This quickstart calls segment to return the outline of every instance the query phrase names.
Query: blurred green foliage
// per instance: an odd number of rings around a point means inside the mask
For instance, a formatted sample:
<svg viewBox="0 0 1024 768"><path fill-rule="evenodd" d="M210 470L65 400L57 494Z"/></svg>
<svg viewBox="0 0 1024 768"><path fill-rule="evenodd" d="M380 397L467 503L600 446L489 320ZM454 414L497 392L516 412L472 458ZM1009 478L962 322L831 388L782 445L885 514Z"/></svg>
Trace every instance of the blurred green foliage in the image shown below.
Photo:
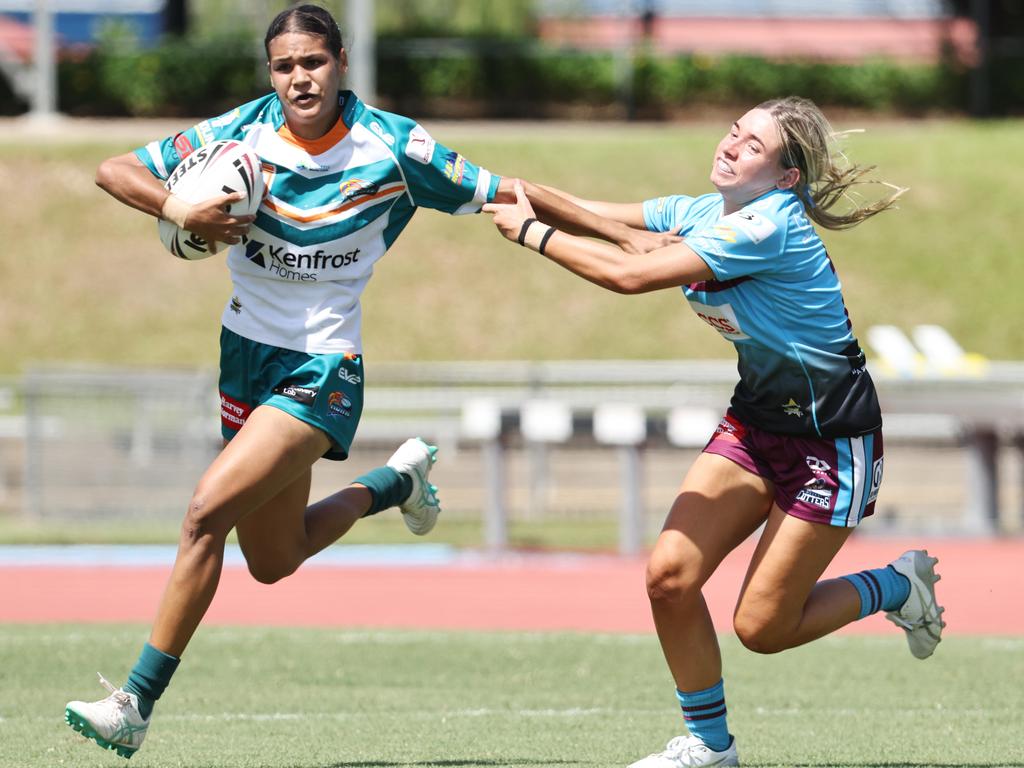
<svg viewBox="0 0 1024 768"><path fill-rule="evenodd" d="M698 55L660 56L641 54L628 58L612 52L583 52L542 46L531 40L470 38L411 41L404 37L382 36L378 44L378 105L422 115L451 115L453 99L459 102L458 114L477 117L546 116L577 104L603 108L627 105L631 113L650 118L669 116L682 105L745 105L789 93L804 95L824 105L909 114L959 111L964 108L967 74L943 65L905 65L879 60L856 64L767 60L748 56L727 56L714 59ZM168 40L157 46L142 49L126 29L110 25L101 36L99 45L83 59L63 62L60 71L60 110L73 115L214 115L268 91L262 43L248 34L226 31L210 36Z"/></svg>
<svg viewBox="0 0 1024 768"><path fill-rule="evenodd" d="M877 59L853 65L818 61L768 60L749 56L657 55L647 50L592 52L547 47L537 42L537 5L535 0L374 0L379 106L422 116L511 117L581 116L591 116L660 118L673 116L683 106L747 104L789 93L804 95L823 105L908 115L969 112L971 72L951 63L912 65ZM262 40L269 19L292 4L286 0L194 0L190 4L190 33L186 39L168 39L156 47L140 48L128 26L107 25L96 49L60 64L59 109L72 115L167 116L215 114L268 91ZM1016 114L1024 107L1024 58L1017 48L993 47L987 84L993 115ZM15 114L28 108L0 77L0 113ZM347 33L347 0L318 0L337 17L348 46L360 44Z"/></svg>

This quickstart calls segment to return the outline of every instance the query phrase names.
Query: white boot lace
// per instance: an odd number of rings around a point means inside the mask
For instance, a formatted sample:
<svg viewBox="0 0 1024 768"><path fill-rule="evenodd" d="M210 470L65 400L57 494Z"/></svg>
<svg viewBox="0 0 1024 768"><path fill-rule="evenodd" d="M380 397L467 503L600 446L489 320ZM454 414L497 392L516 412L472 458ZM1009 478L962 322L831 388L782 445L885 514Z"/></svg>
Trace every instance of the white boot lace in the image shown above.
<svg viewBox="0 0 1024 768"><path fill-rule="evenodd" d="M662 755L675 761L681 766L697 766L702 765L698 756L701 751L707 753L712 751L698 739L690 735L683 735L674 738L668 742Z"/></svg>
<svg viewBox="0 0 1024 768"><path fill-rule="evenodd" d="M100 683L110 694L109 698L118 704L122 708L131 704L131 699L129 694L121 689L114 686L99 673L97 673Z"/></svg>

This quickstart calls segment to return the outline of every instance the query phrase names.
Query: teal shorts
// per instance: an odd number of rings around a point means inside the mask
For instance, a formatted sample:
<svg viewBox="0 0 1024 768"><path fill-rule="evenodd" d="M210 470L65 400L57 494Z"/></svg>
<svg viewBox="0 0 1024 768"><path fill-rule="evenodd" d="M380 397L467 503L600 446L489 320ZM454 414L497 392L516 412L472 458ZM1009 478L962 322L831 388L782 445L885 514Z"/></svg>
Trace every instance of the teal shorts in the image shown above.
<svg viewBox="0 0 1024 768"><path fill-rule="evenodd" d="M222 327L219 389L220 393L222 434L229 441L239 431L254 408L264 404L275 407L325 432L333 446L324 456L333 460L346 460L361 415L363 404L363 371L361 354L309 354L252 341Z"/></svg>

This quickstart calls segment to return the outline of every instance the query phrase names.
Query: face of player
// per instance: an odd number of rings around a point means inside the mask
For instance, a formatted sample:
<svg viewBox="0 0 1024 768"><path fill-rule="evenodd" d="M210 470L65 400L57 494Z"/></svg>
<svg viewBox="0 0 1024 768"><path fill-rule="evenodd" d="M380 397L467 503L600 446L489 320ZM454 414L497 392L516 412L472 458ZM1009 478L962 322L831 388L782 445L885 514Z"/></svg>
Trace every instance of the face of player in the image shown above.
<svg viewBox="0 0 1024 768"><path fill-rule="evenodd" d="M336 59L322 37L297 32L286 32L271 40L268 47L270 56L268 64L271 82L281 102L288 127L296 135L305 139L317 139L326 134L336 123L339 115L338 92L342 76L347 70L347 57L345 51Z"/></svg>
<svg viewBox="0 0 1024 768"><path fill-rule="evenodd" d="M738 119L716 148L710 179L712 183L725 199L725 213L730 213L741 208L747 203L773 189L785 189L794 186L799 179L799 170L782 168L781 158L782 140L778 126L769 111L754 108Z"/></svg>

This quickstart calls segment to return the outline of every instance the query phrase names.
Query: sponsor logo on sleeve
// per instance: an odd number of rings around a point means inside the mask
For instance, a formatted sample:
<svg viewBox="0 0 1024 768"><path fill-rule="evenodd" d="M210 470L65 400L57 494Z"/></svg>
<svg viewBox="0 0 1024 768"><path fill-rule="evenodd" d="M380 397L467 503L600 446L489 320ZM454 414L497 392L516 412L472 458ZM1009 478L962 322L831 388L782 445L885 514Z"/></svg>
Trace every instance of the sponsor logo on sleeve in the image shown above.
<svg viewBox="0 0 1024 768"><path fill-rule="evenodd" d="M465 172L466 159L458 153L451 151L446 158L444 169L444 175L454 184L458 185L462 183Z"/></svg>
<svg viewBox="0 0 1024 768"><path fill-rule="evenodd" d="M721 224L717 224L712 229L713 236L721 240L731 243L736 243L736 233L733 228Z"/></svg>
<svg viewBox="0 0 1024 768"><path fill-rule="evenodd" d="M202 144L207 144L212 143L215 139L214 133L210 123L212 121L205 121L200 123L196 126L196 130L199 135Z"/></svg>
<svg viewBox="0 0 1024 768"><path fill-rule="evenodd" d="M192 144L188 137L185 133L178 133L174 138L173 144L181 159L184 159L194 151Z"/></svg>
<svg viewBox="0 0 1024 768"><path fill-rule="evenodd" d="M429 135L427 131L417 124L410 133L405 152L406 156L423 164L428 164L431 162L436 144L435 140Z"/></svg>
<svg viewBox="0 0 1024 768"><path fill-rule="evenodd" d="M240 116L240 108L235 108L235 109L225 114L207 121L212 128L220 128L228 126L237 121Z"/></svg>
<svg viewBox="0 0 1024 768"><path fill-rule="evenodd" d="M754 244L758 244L773 234L778 229L772 221L758 213L746 209L728 215L722 218L718 226L725 226L733 229L744 235Z"/></svg>

